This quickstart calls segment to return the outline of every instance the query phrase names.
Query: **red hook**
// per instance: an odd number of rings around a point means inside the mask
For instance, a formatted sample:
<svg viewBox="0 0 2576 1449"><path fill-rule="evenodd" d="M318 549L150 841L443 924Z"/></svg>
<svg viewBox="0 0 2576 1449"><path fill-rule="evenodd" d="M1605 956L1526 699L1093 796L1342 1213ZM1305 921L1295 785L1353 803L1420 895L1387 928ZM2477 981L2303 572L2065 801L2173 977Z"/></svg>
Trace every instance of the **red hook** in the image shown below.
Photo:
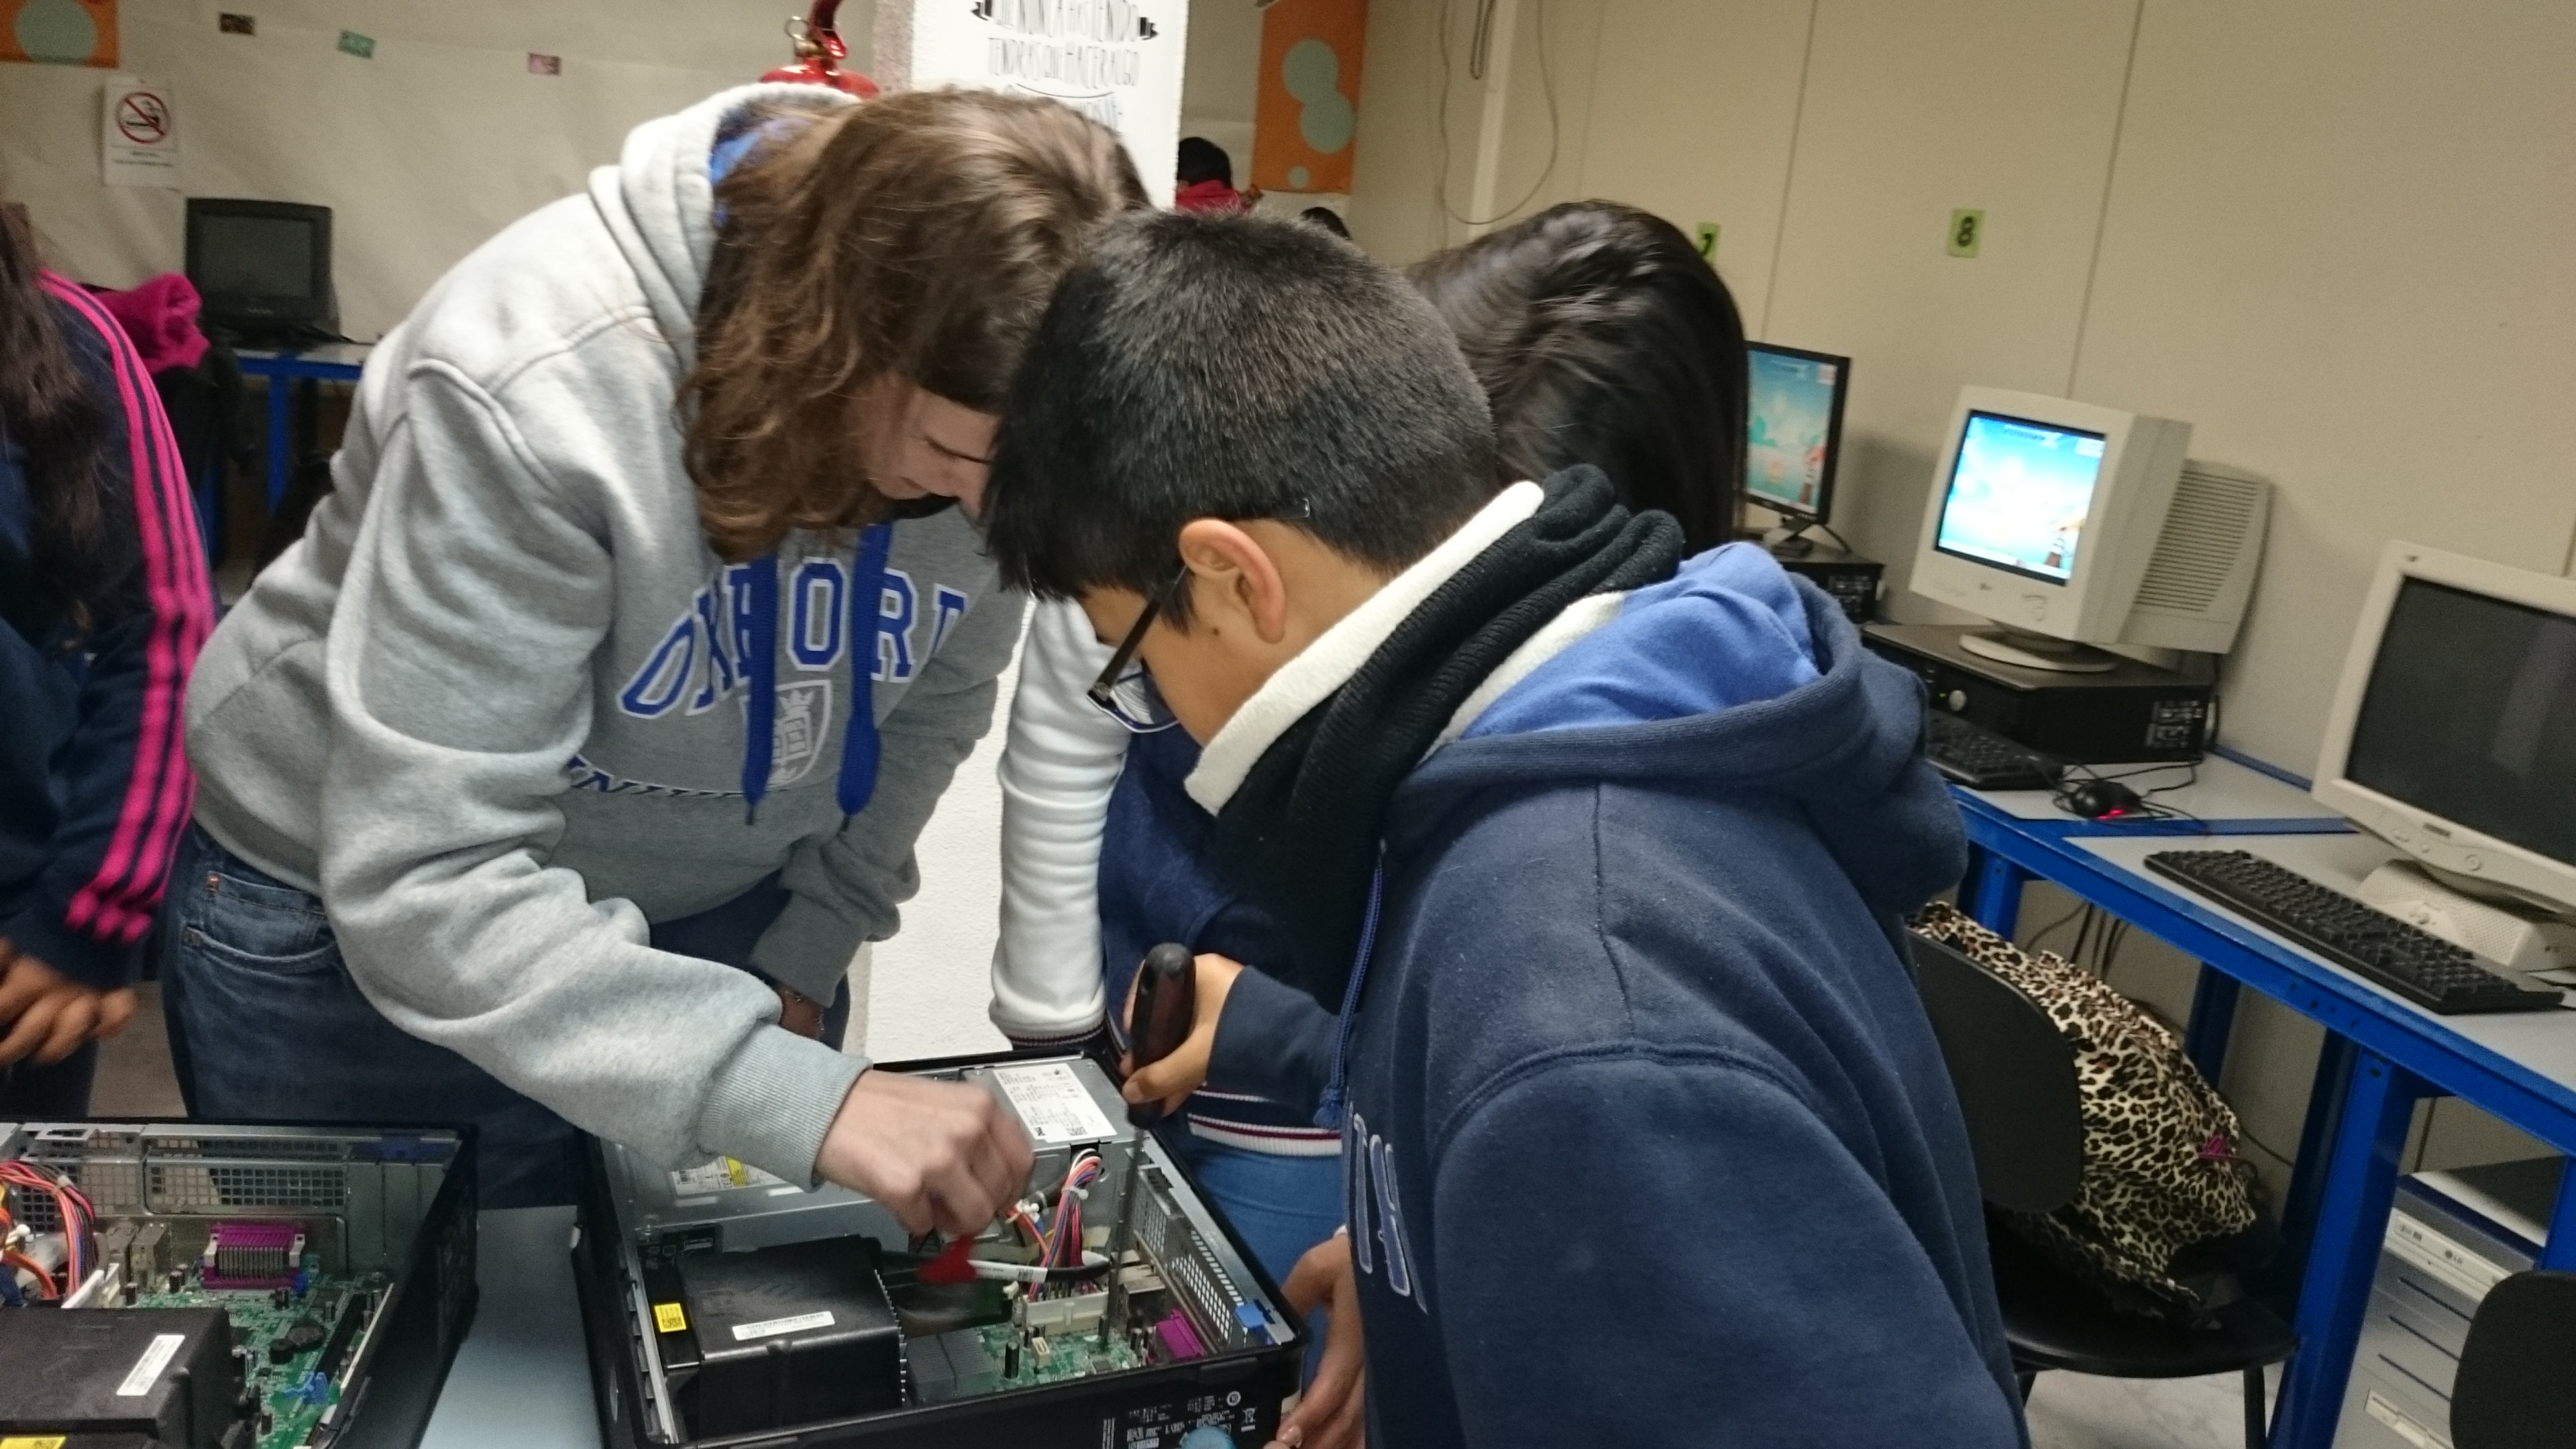
<svg viewBox="0 0 2576 1449"><path fill-rule="evenodd" d="M847 46L838 33L834 22L841 0L816 0L802 19L791 17L786 26L796 58L789 64L771 70L760 78L766 82L809 83L831 86L864 100L879 95L879 87L863 73L842 70L839 63L847 56Z"/></svg>

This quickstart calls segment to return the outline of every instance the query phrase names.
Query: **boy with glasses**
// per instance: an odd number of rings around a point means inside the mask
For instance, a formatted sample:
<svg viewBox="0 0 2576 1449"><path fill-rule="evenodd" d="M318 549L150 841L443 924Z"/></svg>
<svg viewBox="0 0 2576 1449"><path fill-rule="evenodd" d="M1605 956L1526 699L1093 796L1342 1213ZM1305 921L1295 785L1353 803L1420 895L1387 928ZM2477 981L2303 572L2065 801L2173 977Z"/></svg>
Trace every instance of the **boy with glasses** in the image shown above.
<svg viewBox="0 0 2576 1449"><path fill-rule="evenodd" d="M1921 759L1919 689L1867 655L1833 605L1745 547L1681 562L1678 529L1662 514L1630 515L1588 468L1494 492L1485 403L1444 328L1400 279L1294 223L1162 216L1112 223L1051 304L1010 402L988 495L989 543L1006 577L1080 604L1099 637L1143 663L1168 714L1205 749L1186 781L1221 869L1281 930L1280 982L1341 1008L1322 1111L1342 1126L1351 1257L1368 1338L1371 1438L1404 1447L1565 1442L2011 1446L2025 1441L1992 1290L1965 1131L1899 949L1898 915L1957 878L1964 852L1954 810ZM1154 724L1150 698L1121 666L1101 682L1111 704Z"/></svg>

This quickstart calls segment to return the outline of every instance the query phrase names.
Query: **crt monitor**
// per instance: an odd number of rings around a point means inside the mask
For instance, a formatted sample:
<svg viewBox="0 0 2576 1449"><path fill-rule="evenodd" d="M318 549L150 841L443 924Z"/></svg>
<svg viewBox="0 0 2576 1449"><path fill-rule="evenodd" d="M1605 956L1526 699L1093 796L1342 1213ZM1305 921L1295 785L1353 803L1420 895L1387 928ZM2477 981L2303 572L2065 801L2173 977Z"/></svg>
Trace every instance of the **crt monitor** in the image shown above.
<svg viewBox="0 0 2576 1449"><path fill-rule="evenodd" d="M2092 645L2123 644L2218 652L2229 648L2251 586L2268 508L2268 487L2259 479L2186 459L2190 424L2066 399L1972 386L1961 391L1936 469L1911 579L1913 591L1993 620L2002 630L1967 635L1961 645L1987 658L2029 669L2096 673L2114 661Z"/></svg>
<svg viewBox="0 0 2576 1449"><path fill-rule="evenodd" d="M1748 348L1747 450L1744 485L1747 499L1783 516L1794 529L1829 522L1850 362L1848 358L1768 343L1751 343Z"/></svg>
<svg viewBox="0 0 2576 1449"><path fill-rule="evenodd" d="M191 197L186 204L186 274L201 296L204 319L213 327L249 342L315 340L337 332L331 268L332 211L327 207L253 200Z"/></svg>
<svg viewBox="0 0 2576 1449"><path fill-rule="evenodd" d="M2401 542L2385 549L2345 664L2314 786L2315 797L2470 894L2515 897L2563 914L2576 909L2576 582Z"/></svg>

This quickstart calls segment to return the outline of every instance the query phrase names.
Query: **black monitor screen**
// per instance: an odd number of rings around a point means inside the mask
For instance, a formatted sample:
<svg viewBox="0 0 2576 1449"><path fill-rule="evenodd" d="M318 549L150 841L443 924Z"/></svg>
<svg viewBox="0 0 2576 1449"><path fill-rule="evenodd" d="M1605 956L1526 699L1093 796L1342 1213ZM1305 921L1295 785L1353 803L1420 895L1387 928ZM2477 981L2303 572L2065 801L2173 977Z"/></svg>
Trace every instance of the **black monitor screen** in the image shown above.
<svg viewBox="0 0 2576 1449"><path fill-rule="evenodd" d="M1784 514L1828 522L1848 367L1848 359L1754 342L1748 349L1747 452L1744 489L1753 502Z"/></svg>
<svg viewBox="0 0 2576 1449"><path fill-rule="evenodd" d="M315 225L302 218L209 214L194 219L200 234L196 258L198 274L192 279L202 292L230 297L297 299L310 297L315 289Z"/></svg>
<svg viewBox="0 0 2576 1449"><path fill-rule="evenodd" d="M2383 635L2353 733L2344 774L2353 782L2436 816L2561 862L2576 863L2576 618L2411 578L2404 580Z"/></svg>

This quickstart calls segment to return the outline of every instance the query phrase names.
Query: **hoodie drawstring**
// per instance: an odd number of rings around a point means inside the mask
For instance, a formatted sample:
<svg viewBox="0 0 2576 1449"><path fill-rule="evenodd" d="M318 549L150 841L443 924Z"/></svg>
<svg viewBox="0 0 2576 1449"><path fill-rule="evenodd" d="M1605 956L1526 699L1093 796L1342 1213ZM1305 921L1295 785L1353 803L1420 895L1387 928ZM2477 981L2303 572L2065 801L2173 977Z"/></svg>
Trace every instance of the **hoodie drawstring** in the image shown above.
<svg viewBox="0 0 2576 1449"><path fill-rule="evenodd" d="M747 577L749 610L745 658L741 662L746 692L746 732L741 784L746 800L746 824L756 821L757 808L766 792L772 770L775 728L779 593L777 556L773 553L756 560Z"/></svg>
<svg viewBox="0 0 2576 1449"><path fill-rule="evenodd" d="M862 531L854 559L849 609L852 704L844 734L837 786L838 802L845 817L860 813L872 798L879 762L879 738L874 713L871 681L879 652L879 632L886 565L890 549L892 524L879 524Z"/></svg>
<svg viewBox="0 0 2576 1449"><path fill-rule="evenodd" d="M855 555L847 610L848 646L852 697L835 792L844 817L860 813L872 798L879 762L879 738L873 710L872 676L877 663L879 622L892 525L882 523L862 531ZM746 688L746 734L740 786L747 802L746 824L755 822L758 805L766 794L773 768L776 722L776 681L780 602L777 558L774 553L758 559L748 573L748 613L742 670Z"/></svg>

